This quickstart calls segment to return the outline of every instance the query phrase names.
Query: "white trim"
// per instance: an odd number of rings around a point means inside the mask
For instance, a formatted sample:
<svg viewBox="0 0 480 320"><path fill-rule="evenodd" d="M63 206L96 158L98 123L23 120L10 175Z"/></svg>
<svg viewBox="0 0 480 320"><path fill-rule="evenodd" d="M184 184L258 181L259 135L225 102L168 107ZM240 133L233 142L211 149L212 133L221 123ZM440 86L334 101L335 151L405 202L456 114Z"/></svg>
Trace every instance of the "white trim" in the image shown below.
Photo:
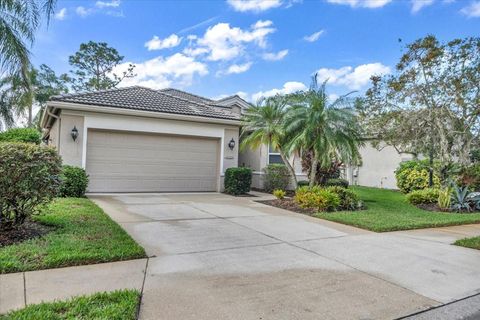
<svg viewBox="0 0 480 320"><path fill-rule="evenodd" d="M206 123L227 124L240 126L241 122L240 120L234 120L202 117L198 116L173 114L158 112L138 110L117 108L115 107L110 107L69 103L64 102L50 101L47 106L56 107L56 108L72 110L87 111L98 113L103 113L146 117L153 118L159 118L177 120L200 122Z"/></svg>

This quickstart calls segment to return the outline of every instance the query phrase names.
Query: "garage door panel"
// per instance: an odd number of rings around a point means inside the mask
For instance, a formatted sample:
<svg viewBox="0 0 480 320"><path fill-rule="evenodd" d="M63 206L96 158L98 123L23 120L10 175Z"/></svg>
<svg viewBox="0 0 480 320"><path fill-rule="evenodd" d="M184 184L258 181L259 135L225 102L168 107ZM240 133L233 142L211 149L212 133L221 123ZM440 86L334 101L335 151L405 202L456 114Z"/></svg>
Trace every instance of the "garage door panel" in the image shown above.
<svg viewBox="0 0 480 320"><path fill-rule="evenodd" d="M90 177L89 192L150 192L203 191L216 191L217 187L219 141L214 139L121 132L117 131L106 131L90 130L88 134L87 153L87 171Z"/></svg>

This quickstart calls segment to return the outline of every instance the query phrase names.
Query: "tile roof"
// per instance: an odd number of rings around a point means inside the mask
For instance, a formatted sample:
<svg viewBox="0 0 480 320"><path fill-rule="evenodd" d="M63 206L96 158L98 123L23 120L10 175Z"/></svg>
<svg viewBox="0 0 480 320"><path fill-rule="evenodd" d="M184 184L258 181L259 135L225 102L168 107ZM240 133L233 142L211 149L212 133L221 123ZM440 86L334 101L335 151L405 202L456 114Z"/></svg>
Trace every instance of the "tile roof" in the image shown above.
<svg viewBox="0 0 480 320"><path fill-rule="evenodd" d="M80 93L52 96L51 101L55 101L108 107L175 114L190 115L204 117L236 120L240 120L240 115L229 108L214 105L216 101L173 89L156 90L137 86L84 93Z"/></svg>

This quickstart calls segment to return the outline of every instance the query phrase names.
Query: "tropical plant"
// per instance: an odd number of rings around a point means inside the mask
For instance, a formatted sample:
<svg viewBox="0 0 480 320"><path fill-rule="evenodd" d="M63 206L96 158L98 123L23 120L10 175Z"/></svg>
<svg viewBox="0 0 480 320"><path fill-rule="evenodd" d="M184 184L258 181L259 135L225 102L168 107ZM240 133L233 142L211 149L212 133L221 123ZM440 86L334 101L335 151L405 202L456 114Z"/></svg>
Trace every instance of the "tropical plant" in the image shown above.
<svg viewBox="0 0 480 320"><path fill-rule="evenodd" d="M319 211L333 211L338 209L341 203L339 195L334 191L323 188L317 187L316 186L311 188L309 187L304 187L298 188L294 197L294 201L302 208L311 208L315 209Z"/></svg>
<svg viewBox="0 0 480 320"><path fill-rule="evenodd" d="M131 78L136 76L133 71L136 65L128 64L124 70L115 70L122 62L125 56L121 56L117 50L104 42L96 42L90 41L87 43L82 43L78 51L73 55L69 57L69 63L75 69L70 72L72 76L68 78L72 85L74 91L96 91L114 88L122 81L127 78Z"/></svg>
<svg viewBox="0 0 480 320"><path fill-rule="evenodd" d="M268 145L273 149L278 150L284 163L287 167L296 188L296 177L295 172L289 160L289 155L293 153L287 152L286 145L289 138L285 129L287 113L287 101L284 96L277 95L277 96L259 100L256 105L253 105L246 110L242 120L241 149L249 147L256 149L262 145Z"/></svg>
<svg viewBox="0 0 480 320"><path fill-rule="evenodd" d="M339 161L347 163L352 163L360 159L358 148L362 145L361 130L352 107L352 101L345 95L330 103L326 90L326 82L319 86L317 80L317 75L315 75L309 90L293 94L288 97L292 104L287 122L287 130L292 136L288 144L289 152L304 150L312 150L313 156L310 178L310 187L315 184L318 167L329 167L333 161Z"/></svg>
<svg viewBox="0 0 480 320"><path fill-rule="evenodd" d="M284 199L284 198L286 194L287 193L283 190L279 189L275 189L273 192L273 194L276 198L282 200L280 199Z"/></svg>
<svg viewBox="0 0 480 320"><path fill-rule="evenodd" d="M448 210L451 208L452 196L452 189L449 187L445 187L447 188L444 188L439 191L437 204L440 209L443 210Z"/></svg>
<svg viewBox="0 0 480 320"><path fill-rule="evenodd" d="M33 122L33 107L37 106L41 108L37 115L36 120L40 119L47 102L51 96L67 92L68 90L65 84L65 79L57 76L53 70L43 63L38 70L32 67L27 71L26 75L20 72L12 73L0 80L0 109L9 110L11 115L22 116L27 115L27 125L31 126ZM6 117L2 117L0 110L0 120L2 118L8 128L13 124L8 117L8 112Z"/></svg>
<svg viewBox="0 0 480 320"><path fill-rule="evenodd" d="M357 194L353 191L340 186L331 186L326 188L326 190L328 190L338 195L340 202L338 209L341 210L356 210L362 207L362 204Z"/></svg>
<svg viewBox="0 0 480 320"><path fill-rule="evenodd" d="M339 178L341 174L341 171L345 165L340 161L335 160L331 162L330 166L321 167L317 165L317 171L315 183L317 185L326 185L327 180L331 179L335 179ZM311 176L311 171L313 160L313 150L305 150L301 152L301 163L303 172L307 172L307 176Z"/></svg>
<svg viewBox="0 0 480 320"><path fill-rule="evenodd" d="M435 188L426 188L419 190L415 190L411 192L406 195L406 198L408 202L415 205L428 204L433 204L437 203L439 198L440 190Z"/></svg>
<svg viewBox="0 0 480 320"><path fill-rule="evenodd" d="M468 187L463 187L454 185L453 191L454 190L453 194L452 203L452 209L458 212L470 212L473 210L480 210L480 192L469 192Z"/></svg>
<svg viewBox="0 0 480 320"><path fill-rule="evenodd" d="M409 193L415 190L419 190L424 189L429 187L429 170L430 166L428 160L411 160L402 162L396 170L395 175L397 183L398 188L404 193ZM433 183L433 187L437 188L440 187L440 179L437 173L440 166L438 162L435 162L434 165Z"/></svg>
<svg viewBox="0 0 480 320"><path fill-rule="evenodd" d="M47 18L47 22L53 13L56 4L56 0L2 0L0 3L0 71L5 71L12 72L22 70L27 71L30 64L30 53L28 47L33 43L35 36L35 32L39 26L41 20L42 12Z"/></svg>

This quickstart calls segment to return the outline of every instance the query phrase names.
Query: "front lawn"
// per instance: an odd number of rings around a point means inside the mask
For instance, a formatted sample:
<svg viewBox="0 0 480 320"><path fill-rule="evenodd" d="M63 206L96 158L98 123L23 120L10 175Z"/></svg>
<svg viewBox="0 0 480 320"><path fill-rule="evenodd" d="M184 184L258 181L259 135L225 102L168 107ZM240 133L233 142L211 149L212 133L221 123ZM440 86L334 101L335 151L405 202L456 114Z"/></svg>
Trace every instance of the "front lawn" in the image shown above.
<svg viewBox="0 0 480 320"><path fill-rule="evenodd" d="M376 188L351 186L351 188L357 193L367 206L367 210L355 211L345 211L321 213L314 214L316 217L378 232L426 228L476 223L480 223L480 213L468 214L431 212L420 209L408 203L402 193L390 190Z"/></svg>
<svg viewBox="0 0 480 320"><path fill-rule="evenodd" d="M144 249L137 244L122 228L108 217L96 204L85 198L59 198L50 204L41 215L35 216L34 220L46 225L51 226L53 230L41 237L10 245L0 248L0 273L7 273L99 263L140 258L146 257Z"/></svg>
<svg viewBox="0 0 480 320"><path fill-rule="evenodd" d="M457 240L454 244L456 245L470 248L480 250L480 236L476 237L468 238Z"/></svg>
<svg viewBox="0 0 480 320"><path fill-rule="evenodd" d="M132 320L136 319L137 310L140 296L139 292L134 290L123 290L109 293L99 293L89 296L84 296L78 297L65 301L61 301L49 303L43 303L34 305L30 305L25 308L0 316L0 320L14 320L37 319L49 320L72 319L89 319Z"/></svg>

